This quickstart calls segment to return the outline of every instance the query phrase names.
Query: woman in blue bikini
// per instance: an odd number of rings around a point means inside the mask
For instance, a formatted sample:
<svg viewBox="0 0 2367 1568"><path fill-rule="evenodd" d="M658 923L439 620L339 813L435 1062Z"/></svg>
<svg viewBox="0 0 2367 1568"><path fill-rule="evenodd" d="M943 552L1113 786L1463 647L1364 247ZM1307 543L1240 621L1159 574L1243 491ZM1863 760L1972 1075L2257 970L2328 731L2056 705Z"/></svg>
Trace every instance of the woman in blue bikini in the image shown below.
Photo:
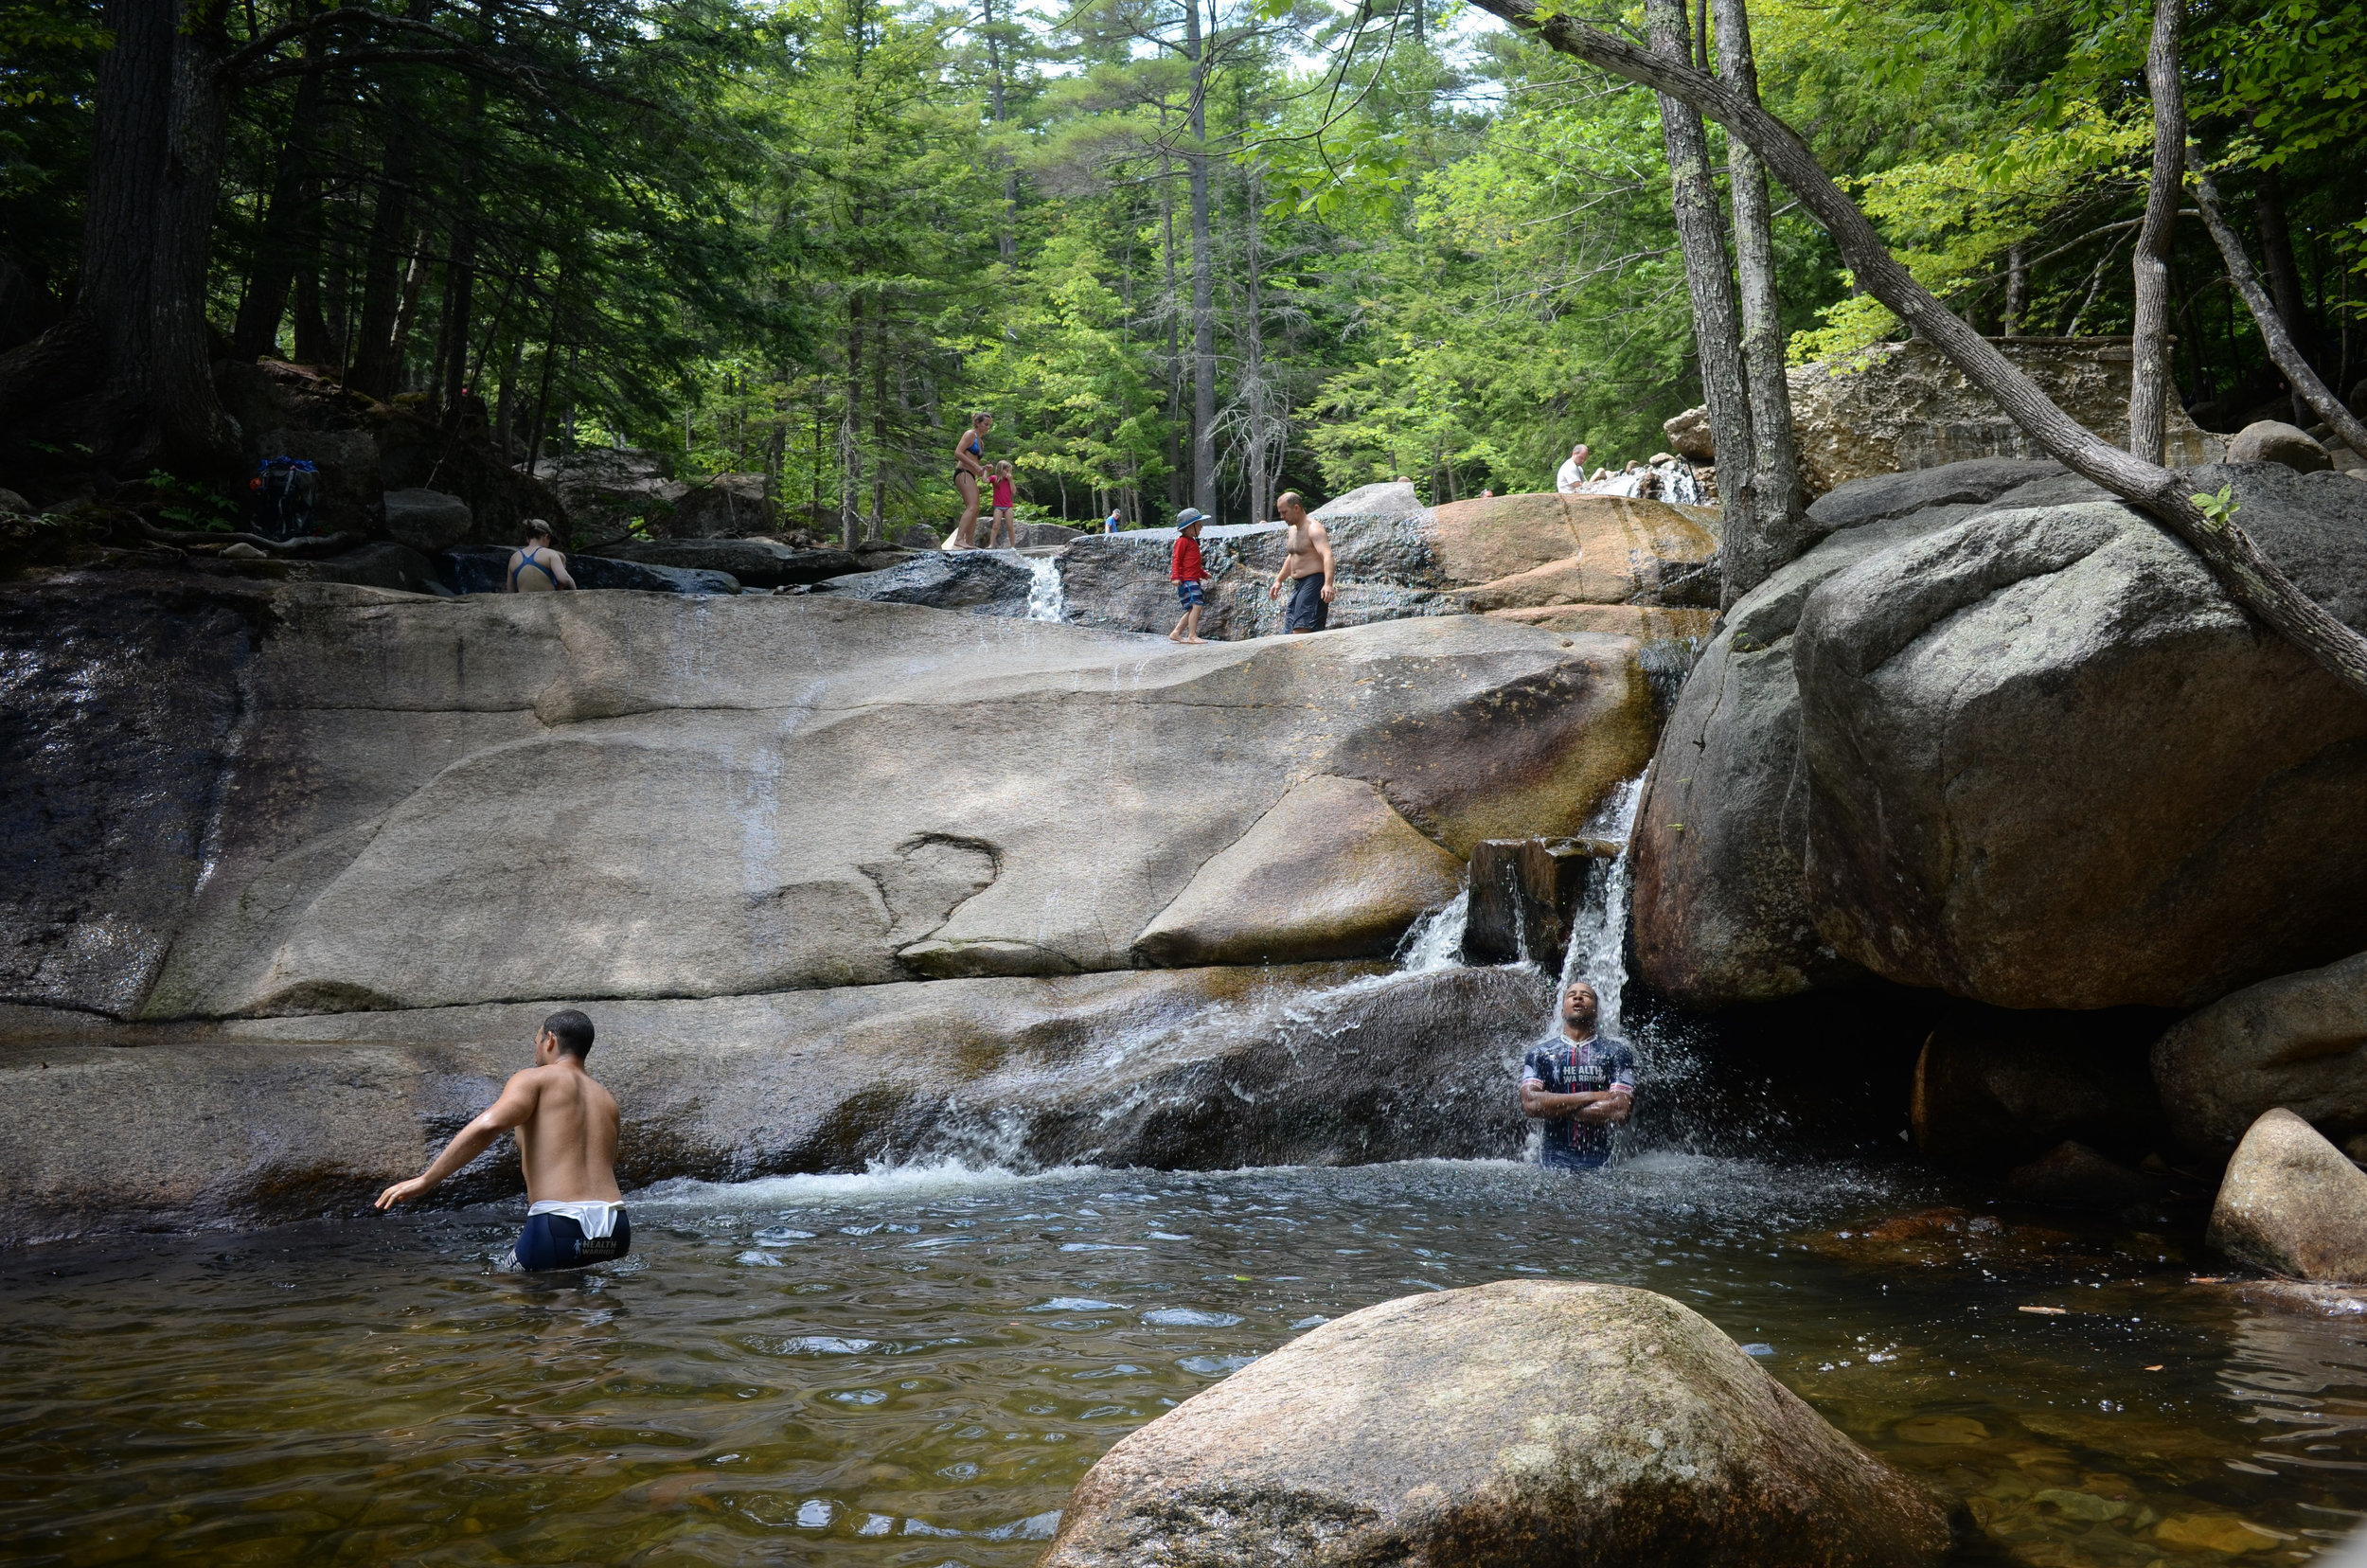
<svg viewBox="0 0 2367 1568"><path fill-rule="evenodd" d="M952 547L959 549L975 548L975 531L980 509L980 485L986 472L983 457L983 436L992 428L993 420L991 414L983 411L973 414L970 425L957 441L953 480L964 504L964 510L956 530Z"/></svg>

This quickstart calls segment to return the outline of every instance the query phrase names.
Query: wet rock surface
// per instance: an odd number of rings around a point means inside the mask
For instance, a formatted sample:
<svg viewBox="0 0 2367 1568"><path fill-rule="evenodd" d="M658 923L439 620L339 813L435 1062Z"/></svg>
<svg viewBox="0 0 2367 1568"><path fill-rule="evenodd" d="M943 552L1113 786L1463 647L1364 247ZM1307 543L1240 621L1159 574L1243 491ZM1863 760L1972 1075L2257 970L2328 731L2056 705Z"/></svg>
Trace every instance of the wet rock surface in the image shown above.
<svg viewBox="0 0 2367 1568"><path fill-rule="evenodd" d="M133 1010L153 979L197 888L244 712L244 681L270 622L271 589L232 579L110 574L103 590L68 580L16 585L0 597L0 700L9 718L0 728L0 999L122 1013Z"/></svg>
<svg viewBox="0 0 2367 1568"><path fill-rule="evenodd" d="M606 559L673 568L722 572L747 587L773 588L837 574L818 569L844 561L844 572L861 570L856 557L842 551L798 551L767 539L678 539L641 541L605 547L601 554Z"/></svg>
<svg viewBox="0 0 2367 1568"><path fill-rule="evenodd" d="M1024 617L1033 576L1027 561L1010 552L974 551L920 553L890 567L824 579L813 584L812 594L876 602L907 604L992 616Z"/></svg>
<svg viewBox="0 0 2367 1568"><path fill-rule="evenodd" d="M1467 963L1539 962L1557 974L1571 939L1573 917L1592 880L1601 877L1620 846L1602 841L1492 840L1473 847L1468 879L1468 905L1462 952Z"/></svg>
<svg viewBox="0 0 2367 1568"><path fill-rule="evenodd" d="M1804 879L1817 931L1844 957L1895 980L2014 1007L2196 1007L2244 984L2367 947L2367 821L2344 806L2367 780L2367 705L2238 612L2185 546L2115 503L1991 511L1893 546L1824 583L1804 604L1791 651L1800 685L1807 829ZM2246 526L2294 580L2340 617L2367 626L2367 492L2341 477L2260 465L2196 471L2196 489L2233 483Z"/></svg>
<svg viewBox="0 0 2367 1568"><path fill-rule="evenodd" d="M1662 1295L1621 1287L1522 1280L1389 1301L1323 1325L1119 1442L1080 1483L1044 1562L1047 1568L1196 1568L1244 1563L1394 1564L1897 1564L1936 1562L1949 1543L1944 1514L1929 1495L1850 1443L1699 1315Z"/></svg>
<svg viewBox="0 0 2367 1568"><path fill-rule="evenodd" d="M1561 638L1477 617L1388 623L1329 638L1185 650L1062 627L818 597L536 594L435 600L325 584L289 584L252 607L268 633L175 679L170 701L237 728L231 759L207 743L61 748L78 806L54 811L11 779L14 852L27 868L10 941L62 954L108 931L138 929L143 960L28 963L26 999L161 1018L436 1007L531 996L706 996L929 978L1131 969L1136 941L1212 862L1310 777L1345 779L1384 801L1399 844L1438 870L1412 896L1373 883L1378 914L1334 910L1359 931L1387 931L1481 840L1534 824L1571 833L1641 760L1651 739L1651 695L1630 642ZM108 638L55 635L61 599L111 621L123 643L193 640L165 599L119 597L113 578L0 595L0 621L26 641L20 688L87 713L77 694L122 665ZM201 894L192 872L123 879L84 816L170 796L189 803L158 840L212 864ZM1312 880L1291 893L1354 900L1361 884Z"/></svg>
<svg viewBox="0 0 2367 1568"><path fill-rule="evenodd" d="M731 1180L939 1158L1200 1168L1497 1155L1520 1144L1521 1117L1506 1086L1544 1007L1540 978L1520 968L1390 976L1372 965L1309 965L894 984L715 999L588 1003L600 1037L591 1064L631 1111L617 1161L628 1188L679 1176ZM17 1153L0 1165L0 1245L98 1230L274 1221L361 1210L383 1185L417 1170L530 1059L534 1030L559 1001L174 1025L110 1025L85 1015L0 1007L0 1140ZM514 1149L504 1139L438 1195L439 1203L478 1202L521 1190ZM94 1162L83 1152L103 1143L127 1156Z"/></svg>
<svg viewBox="0 0 2367 1568"><path fill-rule="evenodd" d="M2300 1116L2280 1108L2263 1114L2247 1132L2227 1167L2210 1220L2208 1244L2234 1259L2277 1274L2313 1282L2367 1283L2367 1175Z"/></svg>
<svg viewBox="0 0 2367 1568"><path fill-rule="evenodd" d="M569 574L583 590L619 590L697 596L739 593L739 582L724 572L688 569L588 555L570 555L567 561ZM441 552L436 559L439 579L454 593L466 595L500 594L507 590L507 564L514 546L467 546Z"/></svg>
<svg viewBox="0 0 2367 1568"><path fill-rule="evenodd" d="M383 501L386 532L399 543L422 552L436 552L460 544L469 538L473 524L471 509L462 498L426 489L388 490Z"/></svg>
<svg viewBox="0 0 2367 1568"><path fill-rule="evenodd" d="M2275 1106L2290 1110L2336 1141L2356 1140L2367 1126L2367 953L2319 969L2272 978L2236 991L2168 1027L2152 1051L2152 1069L2171 1129L2187 1147L2216 1154L2231 1149L2261 1114Z"/></svg>

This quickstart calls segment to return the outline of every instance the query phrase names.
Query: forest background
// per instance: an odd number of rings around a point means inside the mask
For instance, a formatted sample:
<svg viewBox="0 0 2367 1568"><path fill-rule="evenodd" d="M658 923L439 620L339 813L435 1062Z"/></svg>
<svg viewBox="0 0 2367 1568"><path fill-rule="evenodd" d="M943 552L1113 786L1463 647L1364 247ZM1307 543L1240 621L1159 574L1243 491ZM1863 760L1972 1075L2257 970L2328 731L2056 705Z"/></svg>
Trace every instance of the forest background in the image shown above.
<svg viewBox="0 0 2367 1568"><path fill-rule="evenodd" d="M1327 494L1402 472L1432 501L1546 487L1572 440L1589 439L1599 460L1648 456L1664 419L1701 399L1656 102L1456 5L1426 0L1107 0L970 9L864 0L245 0L182 7L237 66L220 194L205 247L209 321L221 355L287 357L488 433L519 462L588 443L667 451L684 474L763 470L792 522L871 533L954 518L951 445L973 408L997 415L990 454L1017 462L1023 496L1047 517L1159 523L1189 502L1229 520L1268 517L1282 487ZM2082 0L1760 0L1752 9L1763 94L1857 197L1919 278L1986 332L2042 336L2126 332L2151 141L2143 66L2148 11ZM2194 5L2185 57L2197 133L2304 350L2339 390L2367 370L2367 9L2326 0ZM65 313L81 272L95 89L115 9L79 0L0 0L0 352ZM2178 392L2205 428L2228 428L2282 388L2200 223L2183 223L2172 275ZM1777 192L1776 251L1792 361L1841 356L1902 330L1851 282L1827 238Z"/></svg>

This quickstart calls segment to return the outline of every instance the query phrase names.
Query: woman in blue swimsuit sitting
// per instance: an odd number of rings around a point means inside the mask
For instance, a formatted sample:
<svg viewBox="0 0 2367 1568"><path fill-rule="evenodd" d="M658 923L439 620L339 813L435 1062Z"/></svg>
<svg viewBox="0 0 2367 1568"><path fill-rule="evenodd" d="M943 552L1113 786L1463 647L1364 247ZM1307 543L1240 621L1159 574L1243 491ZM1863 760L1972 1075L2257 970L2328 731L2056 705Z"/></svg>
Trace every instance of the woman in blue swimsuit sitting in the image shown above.
<svg viewBox="0 0 2367 1568"><path fill-rule="evenodd" d="M953 479L965 508L956 529L952 548L975 549L975 533L980 508L980 486L986 472L983 457L983 436L992 428L993 419L990 413L981 411L973 415L970 427L963 432L957 443Z"/></svg>
<svg viewBox="0 0 2367 1568"><path fill-rule="evenodd" d="M509 556L507 571L507 591L515 593L572 590L578 586L568 573L563 554L550 547L551 532L548 525L538 519L526 520L526 543Z"/></svg>

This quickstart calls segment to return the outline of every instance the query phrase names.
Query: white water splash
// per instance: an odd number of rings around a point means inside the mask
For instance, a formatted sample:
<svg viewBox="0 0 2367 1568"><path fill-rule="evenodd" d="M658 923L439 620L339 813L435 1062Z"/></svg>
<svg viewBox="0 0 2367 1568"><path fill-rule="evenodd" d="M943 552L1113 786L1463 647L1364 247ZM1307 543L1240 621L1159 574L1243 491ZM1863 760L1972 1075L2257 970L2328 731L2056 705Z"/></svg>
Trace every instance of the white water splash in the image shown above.
<svg viewBox="0 0 2367 1568"><path fill-rule="evenodd" d="M1068 1166L1030 1172L995 1166L971 1166L951 1158L899 1165L873 1161L863 1173L829 1173L769 1177L739 1182L706 1182L683 1177L656 1184L632 1194L633 1206L789 1206L934 1196L1061 1180L1095 1172L1098 1167Z"/></svg>
<svg viewBox="0 0 2367 1568"><path fill-rule="evenodd" d="M1573 933L1555 1000L1575 982L1583 978L1595 989L1599 1004L1597 1029L1606 1036L1618 1036L1622 1025L1621 1007L1626 976L1626 944L1632 888L1631 830L1649 775L1648 765L1643 774L1620 786L1587 829L1588 836L1619 843L1619 852L1602 876L1600 896L1585 899L1573 918Z"/></svg>
<svg viewBox="0 0 2367 1568"><path fill-rule="evenodd" d="M1468 887L1452 900L1418 919L1400 941L1397 953L1399 973L1427 973L1463 967L1462 947L1468 922L1469 895Z"/></svg>
<svg viewBox="0 0 2367 1568"><path fill-rule="evenodd" d="M1035 560L1031 566L1031 579L1025 618L1031 621L1059 623L1064 620L1064 588L1059 568L1058 555L1048 555Z"/></svg>

